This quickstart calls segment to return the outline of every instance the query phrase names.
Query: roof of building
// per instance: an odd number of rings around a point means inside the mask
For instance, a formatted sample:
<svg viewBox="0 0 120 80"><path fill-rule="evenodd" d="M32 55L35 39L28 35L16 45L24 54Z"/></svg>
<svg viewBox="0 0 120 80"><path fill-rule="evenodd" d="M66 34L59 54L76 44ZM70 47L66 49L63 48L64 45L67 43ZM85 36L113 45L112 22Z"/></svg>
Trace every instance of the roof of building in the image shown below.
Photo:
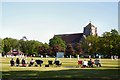
<svg viewBox="0 0 120 80"><path fill-rule="evenodd" d="M9 54L25 54L21 51L16 49L12 49L14 50L10 50L9 52L6 53Z"/></svg>
<svg viewBox="0 0 120 80"><path fill-rule="evenodd" d="M91 22L85 27L92 28L90 27L95 27Z"/></svg>
<svg viewBox="0 0 120 80"><path fill-rule="evenodd" d="M54 36L58 36L62 38L62 40L64 40L67 44L72 43L79 43L81 40L83 36L83 33L76 33L72 34L64 34L56 35Z"/></svg>

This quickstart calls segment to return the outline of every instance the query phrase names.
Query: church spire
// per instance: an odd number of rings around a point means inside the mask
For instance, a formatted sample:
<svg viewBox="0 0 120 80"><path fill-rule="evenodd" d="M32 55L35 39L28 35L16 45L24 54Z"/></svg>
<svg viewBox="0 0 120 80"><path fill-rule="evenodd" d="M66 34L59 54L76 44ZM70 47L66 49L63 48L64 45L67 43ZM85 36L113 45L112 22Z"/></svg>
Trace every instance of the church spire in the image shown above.
<svg viewBox="0 0 120 80"><path fill-rule="evenodd" d="M91 23L91 20L88 22Z"/></svg>
<svg viewBox="0 0 120 80"><path fill-rule="evenodd" d="M92 35L96 35L97 33L97 27L96 27L93 25L92 24L90 20L89 23L85 28L84 26L84 30L83 33L87 36Z"/></svg>

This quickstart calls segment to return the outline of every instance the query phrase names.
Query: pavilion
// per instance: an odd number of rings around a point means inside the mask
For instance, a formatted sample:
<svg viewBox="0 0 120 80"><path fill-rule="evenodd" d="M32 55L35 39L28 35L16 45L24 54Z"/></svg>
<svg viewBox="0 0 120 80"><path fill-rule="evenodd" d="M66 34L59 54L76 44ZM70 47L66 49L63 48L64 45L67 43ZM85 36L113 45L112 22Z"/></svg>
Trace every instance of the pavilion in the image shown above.
<svg viewBox="0 0 120 80"><path fill-rule="evenodd" d="M21 51L16 49L12 49L14 50L9 50L11 51L7 52L7 55L18 56L16 55L21 55L25 54Z"/></svg>

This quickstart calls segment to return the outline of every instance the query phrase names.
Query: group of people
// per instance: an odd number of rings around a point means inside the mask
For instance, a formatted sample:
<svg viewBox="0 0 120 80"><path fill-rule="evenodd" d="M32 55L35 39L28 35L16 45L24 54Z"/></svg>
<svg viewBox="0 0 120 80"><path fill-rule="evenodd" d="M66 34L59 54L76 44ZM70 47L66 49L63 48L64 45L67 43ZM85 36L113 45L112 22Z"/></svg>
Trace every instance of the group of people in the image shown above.
<svg viewBox="0 0 120 80"><path fill-rule="evenodd" d="M14 65L19 66L20 66L20 60L21 59L17 58L16 61L14 61L13 57L10 61L11 66L16 66ZM26 67L28 63L26 62L24 58L21 60L21 65L22 63L21 67L22 66ZM33 65L35 61L32 59L31 60L29 66Z"/></svg>
<svg viewBox="0 0 120 80"><path fill-rule="evenodd" d="M78 66L83 67L81 68L89 67L93 67L94 63L97 67L101 67L101 64L99 59L95 59L93 62L91 58L88 62L86 59L84 61L80 60L78 60ZM32 66L35 62L35 60L32 58L29 63L26 62L28 61L25 61L24 57L21 61L21 66L22 66L26 67L28 63L29 65L27 66ZM20 66L20 59L18 58L17 57L15 62L13 58L10 60L11 67L12 66ZM41 64L44 62L40 60L36 60L37 65L38 63L41 67Z"/></svg>
<svg viewBox="0 0 120 80"><path fill-rule="evenodd" d="M95 59L93 62L91 58L88 62L86 59L84 61L80 60L78 60L78 66L83 67L81 68L89 67L93 67L93 63L94 64L98 67L101 67L101 64L99 59Z"/></svg>

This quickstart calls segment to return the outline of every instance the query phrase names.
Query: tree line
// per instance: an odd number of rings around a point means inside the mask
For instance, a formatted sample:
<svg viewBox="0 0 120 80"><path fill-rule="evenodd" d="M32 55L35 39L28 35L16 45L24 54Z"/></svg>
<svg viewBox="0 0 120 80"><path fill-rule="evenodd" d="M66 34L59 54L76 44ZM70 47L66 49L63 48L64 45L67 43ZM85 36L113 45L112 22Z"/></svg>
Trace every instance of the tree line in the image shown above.
<svg viewBox="0 0 120 80"><path fill-rule="evenodd" d="M85 37L84 41L83 41L79 43L74 44L74 46L71 44L66 44L65 41L63 41L60 37L56 36L54 36L54 37L50 39L48 45L47 43L43 43L35 40L27 40L27 39L25 40L26 37L23 37L25 38L19 40L17 39L9 38L7 37L3 39L0 38L0 53L4 53L5 54L11 50L12 49L16 49L21 51L25 54L27 55L31 55L35 54L36 56L40 55L47 56L45 55L52 56L56 56L56 53L59 52L64 52L65 57L69 56L71 55L75 57L77 55L82 55L82 53L86 53L92 55L98 53L98 54L107 55L118 55L119 57L120 48L119 50L120 46L120 36L117 30L113 29L109 32L105 32L101 35L103 36L89 36Z"/></svg>

